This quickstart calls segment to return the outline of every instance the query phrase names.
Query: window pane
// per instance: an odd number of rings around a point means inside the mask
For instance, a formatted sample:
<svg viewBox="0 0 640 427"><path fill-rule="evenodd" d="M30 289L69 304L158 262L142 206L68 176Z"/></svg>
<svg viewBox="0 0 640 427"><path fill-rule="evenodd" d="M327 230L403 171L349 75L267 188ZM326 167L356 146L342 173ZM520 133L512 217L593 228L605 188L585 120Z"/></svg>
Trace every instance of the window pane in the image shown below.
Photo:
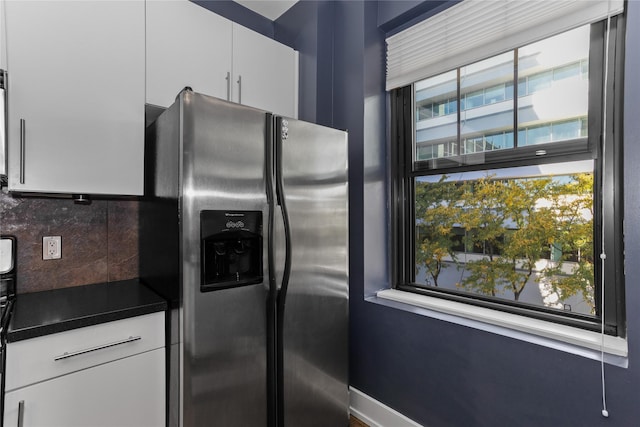
<svg viewBox="0 0 640 427"><path fill-rule="evenodd" d="M554 68L553 73L553 80L557 81L568 78L577 77L581 77L581 67L580 62L576 62L562 67Z"/></svg>
<svg viewBox="0 0 640 427"><path fill-rule="evenodd" d="M454 176L440 175L415 178L415 262L416 284L460 291L491 298L502 299L591 315L595 314L593 195L593 161L577 162L459 173Z"/></svg>
<svg viewBox="0 0 640 427"><path fill-rule="evenodd" d="M505 98L508 99L512 100L513 98L513 91L514 93L513 86L513 82L509 82L505 83Z"/></svg>
<svg viewBox="0 0 640 427"><path fill-rule="evenodd" d="M587 25L518 49L519 96L518 105L518 129L526 132L525 139L518 138L518 146L538 144L584 137L588 135L570 127L587 119L588 105L588 66L590 35L590 26ZM526 91L522 90L522 79L526 80Z"/></svg>
<svg viewBox="0 0 640 427"><path fill-rule="evenodd" d="M452 99L448 101L446 105L446 114L456 114L457 112L457 99Z"/></svg>
<svg viewBox="0 0 640 427"><path fill-rule="evenodd" d="M527 79L525 78L519 78L518 81L518 97L522 97L527 95Z"/></svg>
<svg viewBox="0 0 640 427"><path fill-rule="evenodd" d="M513 132L503 132L499 133L485 136L485 144L486 150L495 150L513 147Z"/></svg>
<svg viewBox="0 0 640 427"><path fill-rule="evenodd" d="M421 105L417 105L417 121L423 120L425 119L432 118L433 116L432 108L433 104L429 103L426 103Z"/></svg>
<svg viewBox="0 0 640 427"><path fill-rule="evenodd" d="M538 125L528 128L526 133L527 137L526 143L520 145L531 145L549 142L551 141L551 125Z"/></svg>
<svg viewBox="0 0 640 427"><path fill-rule="evenodd" d="M457 71L455 70L418 82L414 84L417 122L416 120L415 156L418 161L458 155L457 150ZM426 109L426 104L431 108L429 112L421 113L421 110Z"/></svg>
<svg viewBox="0 0 640 427"><path fill-rule="evenodd" d="M465 101L460 123L463 154L481 153L486 151L514 147L498 140L496 135L513 132L513 84L514 52L511 51L462 68L460 72L460 89ZM492 139L496 139L495 144Z"/></svg>
<svg viewBox="0 0 640 427"><path fill-rule="evenodd" d="M553 75L552 71L547 71L545 72L537 73L528 77L528 94L532 94L543 90L551 87L551 83L553 79Z"/></svg>
<svg viewBox="0 0 640 427"><path fill-rule="evenodd" d="M496 102L505 101L505 84L502 84L485 89L484 94L485 97L484 102L486 104L492 104Z"/></svg>
<svg viewBox="0 0 640 427"><path fill-rule="evenodd" d="M562 122L554 123L552 129L552 136L554 141L573 139L581 137L582 126L582 122L579 118L574 120L571 120Z"/></svg>
<svg viewBox="0 0 640 427"><path fill-rule="evenodd" d="M464 110L475 108L483 105L483 90L478 90L480 91L475 91L464 95L465 103Z"/></svg>

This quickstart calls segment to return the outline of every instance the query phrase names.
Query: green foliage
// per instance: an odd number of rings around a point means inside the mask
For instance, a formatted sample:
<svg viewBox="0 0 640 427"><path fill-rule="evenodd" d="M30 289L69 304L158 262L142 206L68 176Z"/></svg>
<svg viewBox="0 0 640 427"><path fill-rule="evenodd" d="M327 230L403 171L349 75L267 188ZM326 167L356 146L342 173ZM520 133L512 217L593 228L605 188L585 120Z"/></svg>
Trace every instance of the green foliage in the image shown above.
<svg viewBox="0 0 640 427"><path fill-rule="evenodd" d="M467 182L463 185L462 204L462 212L458 221L466 232L465 242L467 246L479 243L485 247L485 252L492 262L495 255L501 251L504 231L504 222L507 218L504 207L505 203L505 183L501 181L494 181L486 177L475 181Z"/></svg>
<svg viewBox="0 0 640 427"><path fill-rule="evenodd" d="M457 201L460 195L460 190L453 182L446 182L446 176L443 176L438 183L416 183L415 191L416 195L415 204L416 226L416 266L424 266L430 276L434 286L438 286L438 278L443 268L449 267L445 260L456 260L456 255L453 249L455 244L453 230L459 210L457 206Z"/></svg>
<svg viewBox="0 0 640 427"><path fill-rule="evenodd" d="M594 296L595 286L594 277L593 213L593 174L581 174L574 177L573 181L558 187L560 201L558 205L558 212L559 232L557 238L557 244L562 248L563 258L555 268L549 268L545 273L549 278L554 290L561 300L580 294L591 308L592 313L595 313L595 301ZM570 274L563 274L561 270L565 261L574 253L577 258Z"/></svg>
<svg viewBox="0 0 640 427"><path fill-rule="evenodd" d="M507 283L514 295L514 299L518 300L520 295L535 269L537 261L543 258L544 253L556 239L556 230L555 225L556 213L552 207L539 206L539 201L554 197L553 181L549 178L530 180L511 180L505 187L505 203L504 208L515 229L509 236L502 255L503 259L508 260L509 267L504 273Z"/></svg>
<svg viewBox="0 0 640 427"><path fill-rule="evenodd" d="M453 261L466 270L466 276L455 286L479 294L496 297L508 290L517 301L533 275L535 281L545 280L561 300L580 294L594 308L593 223L593 174L584 173L571 176L500 180L489 177L463 183L449 182L444 175L438 183L416 183L416 269L424 268L436 287L441 270L451 264L446 261ZM466 248L483 248L483 254L470 257L462 266L455 250L455 227L466 232L463 241ZM547 262L540 262L555 252L563 254Z"/></svg>

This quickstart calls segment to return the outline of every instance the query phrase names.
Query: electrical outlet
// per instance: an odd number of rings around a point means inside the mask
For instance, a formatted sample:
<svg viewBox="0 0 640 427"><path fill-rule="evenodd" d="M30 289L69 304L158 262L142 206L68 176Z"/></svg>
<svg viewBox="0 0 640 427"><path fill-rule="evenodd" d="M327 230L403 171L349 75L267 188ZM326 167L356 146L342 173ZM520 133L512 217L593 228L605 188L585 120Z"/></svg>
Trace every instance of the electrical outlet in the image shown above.
<svg viewBox="0 0 640 427"><path fill-rule="evenodd" d="M44 236L43 239L43 260L57 259L61 259L61 236Z"/></svg>

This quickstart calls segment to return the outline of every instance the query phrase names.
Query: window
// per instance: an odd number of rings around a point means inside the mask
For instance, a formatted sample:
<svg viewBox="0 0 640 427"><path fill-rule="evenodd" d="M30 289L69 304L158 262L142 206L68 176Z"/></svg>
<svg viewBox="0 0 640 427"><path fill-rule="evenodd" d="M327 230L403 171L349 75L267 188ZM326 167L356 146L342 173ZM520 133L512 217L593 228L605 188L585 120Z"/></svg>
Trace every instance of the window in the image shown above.
<svg viewBox="0 0 640 427"><path fill-rule="evenodd" d="M415 283L452 290L460 290L478 295L566 310L569 304L573 311L588 315L595 314L593 231L593 160L499 169L483 171L481 177L476 171L422 176L417 176L414 181L415 253ZM580 253L579 259L574 260L574 253Z"/></svg>
<svg viewBox="0 0 640 427"><path fill-rule="evenodd" d="M620 60L622 18L611 19L609 59L605 60L605 22L583 26L414 83L392 92L393 148L394 180L393 184L394 212L395 288L487 307L592 330L601 328L603 282L605 299L604 321L606 334L624 336L621 234L620 208L621 178L618 133L612 129L620 125L620 84ZM605 64L609 64L606 101L603 97ZM603 242L607 257L602 263ZM603 114L609 126L603 127Z"/></svg>

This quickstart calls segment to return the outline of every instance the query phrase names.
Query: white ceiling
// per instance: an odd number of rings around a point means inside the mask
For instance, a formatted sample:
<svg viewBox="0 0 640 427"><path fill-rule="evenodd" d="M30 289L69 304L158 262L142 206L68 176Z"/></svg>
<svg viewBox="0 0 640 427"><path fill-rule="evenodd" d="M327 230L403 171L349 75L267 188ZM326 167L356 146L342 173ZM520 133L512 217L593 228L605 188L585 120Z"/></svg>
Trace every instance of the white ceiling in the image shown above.
<svg viewBox="0 0 640 427"><path fill-rule="evenodd" d="M259 14L260 14L273 21L280 17L285 12L295 4L298 0L234 0L243 6L248 8Z"/></svg>

